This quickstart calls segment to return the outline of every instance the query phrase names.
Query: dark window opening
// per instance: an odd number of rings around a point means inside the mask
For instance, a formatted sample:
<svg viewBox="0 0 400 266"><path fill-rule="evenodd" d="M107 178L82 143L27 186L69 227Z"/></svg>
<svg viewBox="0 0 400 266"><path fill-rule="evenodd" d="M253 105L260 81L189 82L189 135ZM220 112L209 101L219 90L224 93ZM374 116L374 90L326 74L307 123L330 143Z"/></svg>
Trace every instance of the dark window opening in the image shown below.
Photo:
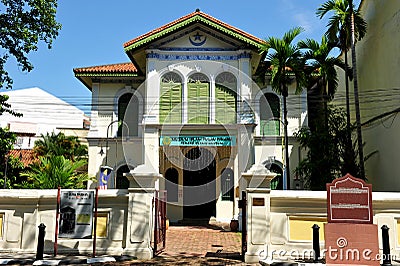
<svg viewBox="0 0 400 266"><path fill-rule="evenodd" d="M125 165L121 167L117 170L116 184L116 188L119 189L128 189L129 187L129 181L126 176L123 176L124 173L128 173L130 170L128 166L126 165Z"/></svg>
<svg viewBox="0 0 400 266"><path fill-rule="evenodd" d="M167 202L178 202L178 191L179 175L178 171L174 168L169 168L165 173L165 188L167 191Z"/></svg>

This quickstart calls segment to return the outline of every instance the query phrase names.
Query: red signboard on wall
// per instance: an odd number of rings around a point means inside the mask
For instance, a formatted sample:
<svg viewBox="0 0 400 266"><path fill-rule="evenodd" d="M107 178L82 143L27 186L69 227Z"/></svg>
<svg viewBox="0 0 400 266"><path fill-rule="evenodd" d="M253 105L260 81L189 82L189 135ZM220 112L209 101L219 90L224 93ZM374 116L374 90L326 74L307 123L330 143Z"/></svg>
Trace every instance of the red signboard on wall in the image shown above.
<svg viewBox="0 0 400 266"><path fill-rule="evenodd" d="M367 184L362 180L354 177L348 174L346 176L336 179L331 183L327 184L327 203L328 223L373 223L372 204L372 184Z"/></svg>

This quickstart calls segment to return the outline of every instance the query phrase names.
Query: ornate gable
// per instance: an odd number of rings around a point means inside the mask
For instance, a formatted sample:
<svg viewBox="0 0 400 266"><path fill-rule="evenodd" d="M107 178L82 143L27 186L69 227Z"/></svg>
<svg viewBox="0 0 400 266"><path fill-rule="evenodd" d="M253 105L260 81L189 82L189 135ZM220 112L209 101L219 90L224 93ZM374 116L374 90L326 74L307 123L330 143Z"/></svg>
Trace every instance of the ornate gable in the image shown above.
<svg viewBox="0 0 400 266"><path fill-rule="evenodd" d="M205 28L196 26L183 31L178 32L168 38L163 39L150 46L156 49L174 51L230 51L240 49L240 44L229 38L225 38L219 34L215 32Z"/></svg>
<svg viewBox="0 0 400 266"><path fill-rule="evenodd" d="M175 51L225 51L232 51L245 50L252 51L253 66L257 65L261 58L258 51L265 41L234 27L198 10L165 25L140 36L124 44L125 51L129 57L141 73L145 73L146 61L146 50L153 49Z"/></svg>

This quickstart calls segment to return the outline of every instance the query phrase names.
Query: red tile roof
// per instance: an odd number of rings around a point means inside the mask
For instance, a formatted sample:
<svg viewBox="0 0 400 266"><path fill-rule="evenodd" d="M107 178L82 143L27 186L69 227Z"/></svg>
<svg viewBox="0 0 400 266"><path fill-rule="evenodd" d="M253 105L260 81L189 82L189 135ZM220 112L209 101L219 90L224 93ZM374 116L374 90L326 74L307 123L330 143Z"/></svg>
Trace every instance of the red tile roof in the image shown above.
<svg viewBox="0 0 400 266"><path fill-rule="evenodd" d="M160 27L140 36L133 39L125 43L124 44L124 48L125 48L131 45L136 42L146 38L156 33L160 32L177 24L191 18L196 16L200 16L209 20L221 26L231 30L237 33L258 43L263 44L265 43L265 41L248 33L230 25L219 20L207 14L200 11L201 10L196 10L195 12L191 13L165 25Z"/></svg>
<svg viewBox="0 0 400 266"><path fill-rule="evenodd" d="M133 63L128 62L130 63L120 63L116 64L104 65L88 67L77 68L73 69L74 73L77 74L89 74L87 73L94 74L100 73L109 74L135 74L137 73L137 69L133 64Z"/></svg>
<svg viewBox="0 0 400 266"><path fill-rule="evenodd" d="M9 151L8 155L10 155L17 158L20 158L24 166L25 167L26 167L33 163L38 161L38 157L36 157L34 151L32 150L24 149L18 150L20 149L15 149Z"/></svg>

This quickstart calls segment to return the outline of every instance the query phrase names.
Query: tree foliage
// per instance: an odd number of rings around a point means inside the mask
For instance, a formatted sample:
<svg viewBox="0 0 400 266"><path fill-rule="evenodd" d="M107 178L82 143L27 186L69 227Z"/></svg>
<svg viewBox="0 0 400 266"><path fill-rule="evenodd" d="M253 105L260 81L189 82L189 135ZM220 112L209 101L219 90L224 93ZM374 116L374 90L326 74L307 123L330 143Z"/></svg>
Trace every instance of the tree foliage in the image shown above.
<svg viewBox="0 0 400 266"><path fill-rule="evenodd" d="M12 57L16 62L21 71L26 72L33 70L33 66L28 57L30 52L38 50L39 43L45 43L50 50L53 40L58 36L58 32L61 28L61 24L56 21L56 16L57 0L0 0L0 88L11 89L13 84L13 80L6 68L7 63ZM0 107L5 111L15 115L9 108L9 106L5 103L7 99L5 95L0 95Z"/></svg>
<svg viewBox="0 0 400 266"><path fill-rule="evenodd" d="M350 4L352 4L352 1L346 0L329 0L323 4L317 9L316 13L319 18L323 18L326 15L331 13L332 15L329 19L327 26L327 30L325 34L329 41L335 43L339 46L342 51L349 50L351 46L351 34L352 36L351 27L351 12L353 9L355 24L355 36L356 40L361 40L365 35L367 31L367 23L363 18L361 13L353 7L354 8L350 8Z"/></svg>
<svg viewBox="0 0 400 266"><path fill-rule="evenodd" d="M360 174L361 178L365 178L363 145L361 126L361 117L359 103L359 93L357 72L356 55L355 45L357 40L361 40L364 36L367 30L367 24L359 11L354 8L353 0L330 0L325 3L317 10L317 14L321 18L329 12L334 12L333 16L330 18L326 35L330 40L334 40L338 43L340 48L345 52L347 59L347 55L346 53L349 47L351 47L352 67L353 74L354 98L355 111L357 135L358 150L360 163ZM348 94L348 90L346 86L346 105L349 106ZM349 108L347 108L348 116L347 114L348 125L350 120ZM347 75L346 77L346 85L347 83Z"/></svg>
<svg viewBox="0 0 400 266"><path fill-rule="evenodd" d="M74 162L61 156L51 156L47 157L40 157L40 161L33 164L28 171L21 174L27 178L27 181L22 183L21 187L36 189L55 189L59 186L63 188L85 188L85 182L90 180L87 173L78 173L76 170L86 164L86 160L79 160Z"/></svg>
<svg viewBox="0 0 400 266"><path fill-rule="evenodd" d="M312 190L325 190L325 185L334 179L349 173L359 178L359 165L357 164L356 157L355 145L348 146L347 135L347 129L346 115L343 110L338 108L328 107L328 131L324 125L317 126L315 130L313 131L306 127L299 130L295 135L302 148L307 149L307 157L301 161L295 171L298 177L303 179L306 187Z"/></svg>
<svg viewBox="0 0 400 266"><path fill-rule="evenodd" d="M6 187L10 188L15 181L19 175L19 172L22 170L23 166L19 158L14 158L8 154L11 149L13 149L13 145L16 140L16 135L8 130L9 129L0 128L0 187L4 187L5 175L7 174L7 184ZM3 95L3 97L0 97L0 117L5 111L15 116L21 116L21 114L11 111L11 105L6 101L10 98L6 95ZM8 172L6 173L6 167Z"/></svg>
<svg viewBox="0 0 400 266"><path fill-rule="evenodd" d="M44 135L42 134L40 139L35 142L34 151L37 156L48 156L46 157L55 156L63 156L68 159L73 161L87 158L87 147L81 144L77 136L66 136L62 133L57 133L52 132L51 134L47 133Z"/></svg>
<svg viewBox="0 0 400 266"><path fill-rule="evenodd" d="M297 44L293 43L294 39L304 30L300 27L295 27L284 34L282 38L271 37L267 38L266 43L261 49L261 53L267 53L266 59L271 62L271 88L284 97L288 97L288 86L293 83L293 76L295 77L296 85L296 92L301 92L305 83L304 66L305 63L300 50Z"/></svg>
<svg viewBox="0 0 400 266"><path fill-rule="evenodd" d="M13 143L15 142L16 138L15 134L11 132L10 132L6 129L0 128L0 182L0 186L3 186L6 172L6 165L7 167L7 176L9 180L9 181L15 178L14 173L13 175L13 170L17 164L14 160L14 159L10 157L9 159L8 155L9 151L13 148Z"/></svg>
<svg viewBox="0 0 400 266"><path fill-rule="evenodd" d="M62 27L56 20L56 16L57 0L1 0L0 5L0 44L2 52L0 58L0 88L4 88L11 89L13 81L5 68L6 63L12 56L22 71L29 72L34 68L28 57L29 53L37 50L40 42L44 42L50 50L53 40L58 36L58 32Z"/></svg>
<svg viewBox="0 0 400 266"><path fill-rule="evenodd" d="M338 77L336 69L337 66L343 68L345 68L343 61L338 57L332 55L332 52L335 47L334 43L328 42L327 38L323 36L320 43L312 39L307 39L298 43L299 47L304 50L303 56L306 61L308 68L307 72L311 75L316 77L312 82L319 82L320 94L325 95L327 100L332 100L338 86Z"/></svg>
<svg viewBox="0 0 400 266"><path fill-rule="evenodd" d="M30 166L30 169L21 174L27 180L19 186L25 188L48 189L60 187L65 188L84 188L86 181L91 180L87 173L82 173L81 169L87 164L87 147L81 144L78 138L74 136L65 136L62 132L55 134L53 131L51 134L41 135L42 138L36 141L34 148L35 154L39 157L39 161Z"/></svg>

